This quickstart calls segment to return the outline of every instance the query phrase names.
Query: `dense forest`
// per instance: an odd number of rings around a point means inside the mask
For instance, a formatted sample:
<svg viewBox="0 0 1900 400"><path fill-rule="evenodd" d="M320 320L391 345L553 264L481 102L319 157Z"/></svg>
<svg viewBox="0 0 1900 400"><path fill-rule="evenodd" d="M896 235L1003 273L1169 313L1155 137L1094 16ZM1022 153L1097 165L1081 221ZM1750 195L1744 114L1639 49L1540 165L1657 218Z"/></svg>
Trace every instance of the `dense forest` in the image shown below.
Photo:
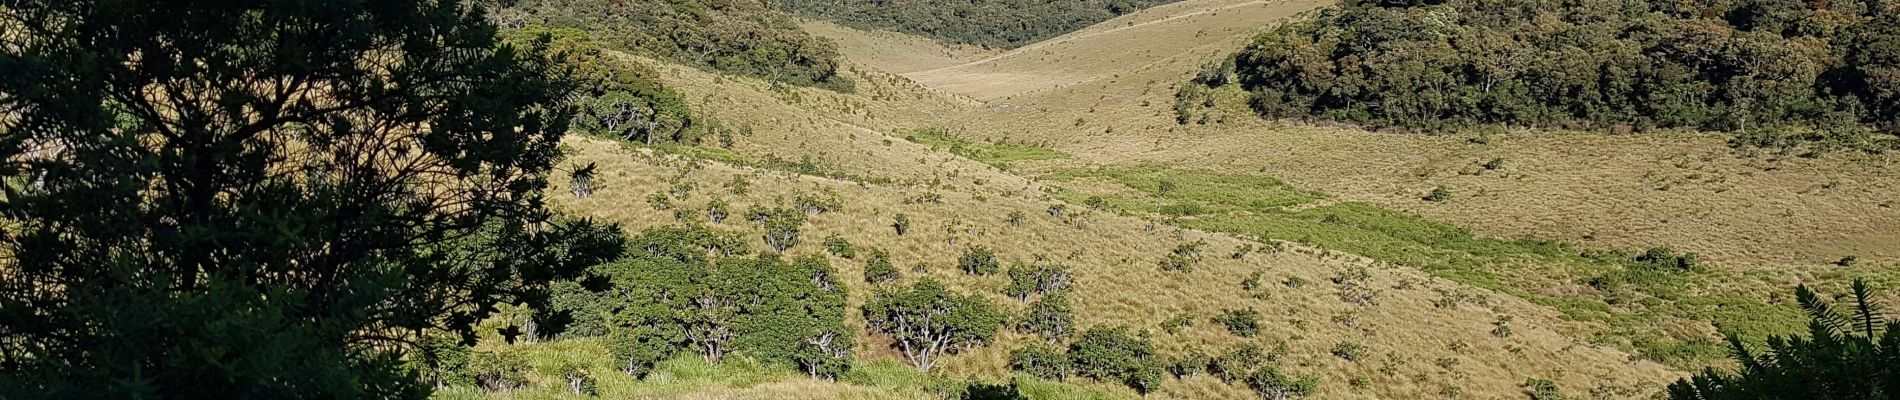
<svg viewBox="0 0 1900 400"><path fill-rule="evenodd" d="M833 44L802 31L791 18L754 1L740 0L668 0L646 1L568 0L522 0L504 3L492 16L504 28L520 28L537 25L553 28L582 29L592 34L594 39L611 48L659 57L702 68L765 79L774 85L788 84L849 91L853 83L838 74L840 56Z"/></svg>
<svg viewBox="0 0 1900 400"><path fill-rule="evenodd" d="M778 7L789 12L835 21L858 28L888 30L927 36L948 42L983 45L991 47L1014 48L1040 41L1142 9L1173 2L1178 0L884 0L874 1L849 0L790 0L778 2Z"/></svg>
<svg viewBox="0 0 1900 400"><path fill-rule="evenodd" d="M1677 128L1738 132L1742 140L1766 145L1789 138L1866 140L1900 132L1900 12L1894 3L1877 0L1692 2L1512 0L1359 0L1265 33L1228 63L1210 65L1195 80L1212 87L1235 82L1251 92L1251 107L1268 118L1313 117L1374 126L1436 130L1486 124L1630 131Z"/></svg>

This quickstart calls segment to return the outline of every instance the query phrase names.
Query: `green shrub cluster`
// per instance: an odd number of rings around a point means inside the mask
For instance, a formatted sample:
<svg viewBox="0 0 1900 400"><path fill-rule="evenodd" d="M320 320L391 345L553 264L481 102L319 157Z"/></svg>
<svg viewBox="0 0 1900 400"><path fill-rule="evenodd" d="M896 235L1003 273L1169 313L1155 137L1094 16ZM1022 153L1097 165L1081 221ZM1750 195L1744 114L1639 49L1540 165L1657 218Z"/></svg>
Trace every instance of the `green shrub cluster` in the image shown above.
<svg viewBox="0 0 1900 400"><path fill-rule="evenodd" d="M659 57L702 68L764 79L776 85L781 83L849 91L854 87L851 81L839 75L840 55L832 43L804 32L793 19L758 2L742 0L655 0L633 1L559 0L519 0L505 3L492 17L504 25L523 26L535 25L586 30L610 48Z"/></svg>
<svg viewBox="0 0 1900 400"><path fill-rule="evenodd" d="M714 363L735 352L763 362L795 366L815 376L834 377L848 369L855 335L843 324L846 294L833 269L822 257L808 256L788 261L770 253L751 258L737 257L747 250L740 235L714 232L700 226L653 228L630 240L626 258L592 268L588 276L553 287L554 306L536 316L544 333L566 337L604 336L621 372L641 377L659 362L689 350Z"/></svg>
<svg viewBox="0 0 1900 400"><path fill-rule="evenodd" d="M1741 132L1740 141L1769 144L1787 137L1839 137L1892 139L1890 135L1861 135L1873 131L1900 132L1900 78L1900 5L1876 0L1831 1L1759 0L1732 2L1648 2L1535 0L1507 2L1471 0L1354 0L1311 19L1274 28L1234 57L1239 84L1252 93L1252 107L1267 117L1314 117L1375 126L1442 129L1488 124L1637 131L1658 128L1685 128ZM1788 136L1776 134L1784 129L1803 134Z"/></svg>
<svg viewBox="0 0 1900 400"><path fill-rule="evenodd" d="M837 21L843 24L868 29L896 31L930 37L948 42L974 44L992 47L1012 48L1029 44L1089 26L1140 9L1173 2L1178 0L910 0L885 1L836 0L790 0L778 2L779 8L794 13Z"/></svg>

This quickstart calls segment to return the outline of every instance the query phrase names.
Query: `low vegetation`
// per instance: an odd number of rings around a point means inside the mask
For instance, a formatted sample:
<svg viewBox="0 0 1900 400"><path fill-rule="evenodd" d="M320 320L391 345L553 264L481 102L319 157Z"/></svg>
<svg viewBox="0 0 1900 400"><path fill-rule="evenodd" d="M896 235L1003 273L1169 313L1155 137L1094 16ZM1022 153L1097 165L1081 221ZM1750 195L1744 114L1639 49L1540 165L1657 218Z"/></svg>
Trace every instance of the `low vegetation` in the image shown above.
<svg viewBox="0 0 1900 400"><path fill-rule="evenodd" d="M945 42L975 44L991 47L1014 48L1046 39L1145 8L1173 2L1179 0L1058 0L1046 1L978 0L947 1L941 0L905 0L886 2L869 2L845 0L790 0L778 2L778 7L793 13L831 20L863 29L896 31L934 38Z"/></svg>
<svg viewBox="0 0 1900 400"><path fill-rule="evenodd" d="M1827 140L1837 144L1891 147L1900 128L1900 96L1884 88L1900 86L1900 15L1888 1L1807 2L1780 0L1723 3L1587 2L1527 1L1504 4L1471 0L1429 2L1365 0L1322 12L1317 18L1281 26L1260 37L1229 64L1211 64L1198 81L1217 86L1231 79L1251 93L1251 106L1263 115L1276 118L1319 118L1375 126L1440 130L1489 124L1565 128L1590 128L1621 132L1676 128L1737 132L1740 144L1780 145L1790 141Z"/></svg>
<svg viewBox="0 0 1900 400"><path fill-rule="evenodd" d="M552 28L585 30L608 48L670 60L683 64L766 80L773 85L787 84L850 91L855 83L839 74L839 54L833 44L802 31L791 18L758 2L735 0L600 1L586 0L522 0L504 3L491 17L504 27L514 28L538 25Z"/></svg>

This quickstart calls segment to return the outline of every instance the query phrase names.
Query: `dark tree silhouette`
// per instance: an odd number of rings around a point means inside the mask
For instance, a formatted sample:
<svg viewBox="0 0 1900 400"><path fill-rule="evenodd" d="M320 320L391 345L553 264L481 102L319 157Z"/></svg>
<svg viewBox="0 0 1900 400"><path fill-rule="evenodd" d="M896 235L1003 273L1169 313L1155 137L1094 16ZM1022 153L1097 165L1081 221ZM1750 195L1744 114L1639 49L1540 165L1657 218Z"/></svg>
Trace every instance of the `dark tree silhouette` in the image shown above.
<svg viewBox="0 0 1900 400"><path fill-rule="evenodd" d="M1668 396L1676 400L1776 399L1822 400L1833 399L1886 399L1900 397L1900 325L1882 320L1882 311L1872 298L1874 294L1864 281L1857 280L1853 283L1849 310L1837 310L1804 285L1796 288L1797 301L1810 317L1808 337L1769 337L1762 352L1751 350L1733 335L1727 337L1741 368L1733 373L1711 369L1669 385Z"/></svg>
<svg viewBox="0 0 1900 400"><path fill-rule="evenodd" d="M0 392L34 398L424 398L429 389L397 365L425 331L467 332L500 301L535 303L545 283L619 253L619 230L582 221L554 222L541 200L569 116L569 79L554 74L539 49L546 41L503 47L480 10L452 0L308 1L22 1L0 5L0 134L0 367Z"/></svg>

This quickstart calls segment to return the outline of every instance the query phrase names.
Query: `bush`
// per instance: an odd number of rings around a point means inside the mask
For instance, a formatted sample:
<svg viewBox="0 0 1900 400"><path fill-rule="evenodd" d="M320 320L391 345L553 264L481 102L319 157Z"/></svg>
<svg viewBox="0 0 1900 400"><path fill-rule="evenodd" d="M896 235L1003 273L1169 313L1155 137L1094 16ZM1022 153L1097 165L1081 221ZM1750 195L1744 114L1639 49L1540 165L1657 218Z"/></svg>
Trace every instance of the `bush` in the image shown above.
<svg viewBox="0 0 1900 400"><path fill-rule="evenodd" d="M1170 367L1170 372L1178 378L1184 378L1194 376L1206 370L1213 361L1211 357L1197 349L1189 349L1186 353L1175 358Z"/></svg>
<svg viewBox="0 0 1900 400"><path fill-rule="evenodd" d="M1061 380L1067 378L1071 372L1071 363L1066 353L1056 348L1040 343L1031 343L1010 353L1009 366L1014 371L1025 373L1047 380Z"/></svg>
<svg viewBox="0 0 1900 400"><path fill-rule="evenodd" d="M890 260L889 254L882 249L873 250L869 257L864 271L864 275L866 282L876 285L888 284L901 278L901 273Z"/></svg>
<svg viewBox="0 0 1900 400"><path fill-rule="evenodd" d="M1162 269L1168 271L1190 272L1202 261L1201 248L1205 246L1207 242L1198 240L1191 243L1178 244L1160 263Z"/></svg>
<svg viewBox="0 0 1900 400"><path fill-rule="evenodd" d="M1343 341L1338 343L1331 349L1331 353L1336 356L1347 361L1357 361L1363 358L1365 350L1364 346L1354 342L1347 341Z"/></svg>
<svg viewBox="0 0 1900 400"><path fill-rule="evenodd" d="M1565 397L1557 385L1552 381L1546 379L1528 378L1521 386L1528 396L1530 400L1563 400Z"/></svg>
<svg viewBox="0 0 1900 400"><path fill-rule="evenodd" d="M840 236L835 235L831 235L824 240L823 244L827 252L835 256L847 259L855 259L856 251L852 244Z"/></svg>
<svg viewBox="0 0 1900 400"><path fill-rule="evenodd" d="M730 205L726 201L719 199L714 199L707 206L707 210L706 215L712 224L721 224L724 220L728 218Z"/></svg>
<svg viewBox="0 0 1900 400"><path fill-rule="evenodd" d="M989 248L982 246L967 247L959 261L958 265L963 272L974 275L992 275L999 272L1000 266L993 253Z"/></svg>
<svg viewBox="0 0 1900 400"><path fill-rule="evenodd" d="M1247 379L1248 385L1252 388L1264 399L1284 399L1292 397L1304 397L1310 394L1317 386L1317 379L1311 377L1291 378L1280 373L1274 366L1264 366L1255 370Z"/></svg>
<svg viewBox="0 0 1900 400"><path fill-rule="evenodd" d="M1015 264L1011 266L1007 274L1010 278L1010 284L1003 289L1005 294L1019 301L1027 301L1031 295L1039 294L1046 296L1064 292L1072 286L1073 278L1065 267L1038 263L1034 265Z"/></svg>
<svg viewBox="0 0 1900 400"><path fill-rule="evenodd" d="M924 371L930 371L941 356L987 344L1000 329L1004 317L991 303L979 296L953 293L935 280L925 279L905 289L881 292L862 308L867 327L873 331L892 335L894 347L900 348L910 364Z"/></svg>
<svg viewBox="0 0 1900 400"><path fill-rule="evenodd" d="M1256 367L1267 362L1267 355L1260 345L1249 343L1228 352L1215 359L1208 366L1209 372L1225 382L1233 383L1242 381L1253 372Z"/></svg>
<svg viewBox="0 0 1900 400"><path fill-rule="evenodd" d="M513 390L523 387L527 384L527 373L529 369L527 361L515 354L495 351L474 352L470 357L468 365L468 374L476 384L485 389L491 391Z"/></svg>
<svg viewBox="0 0 1900 400"><path fill-rule="evenodd" d="M910 218L904 214L898 214L894 217L894 221L892 226L898 236L904 236L909 230L911 223Z"/></svg>
<svg viewBox="0 0 1900 400"><path fill-rule="evenodd" d="M1160 325L1163 331L1171 335L1178 334L1180 330L1193 324L1193 315L1189 313L1180 313L1169 319L1162 322Z"/></svg>
<svg viewBox="0 0 1900 400"><path fill-rule="evenodd" d="M1074 331L1074 318L1072 309L1063 294L1056 294L1041 298L1029 304L1023 316L1017 321L1016 328L1019 332L1040 335L1051 342L1059 342L1065 339Z"/></svg>
<svg viewBox="0 0 1900 400"><path fill-rule="evenodd" d="M1218 315L1212 318L1213 322L1224 326L1231 332L1242 337L1252 337L1258 334L1260 330L1259 313L1252 309L1228 309L1223 311Z"/></svg>
<svg viewBox="0 0 1900 400"><path fill-rule="evenodd" d="M1153 388L1151 379L1158 380L1161 369L1155 357L1154 345L1145 333L1138 336L1131 336L1125 327L1107 327L1097 326L1084 331L1070 346L1069 357L1073 364L1076 375L1106 382L1121 382L1144 392Z"/></svg>
<svg viewBox="0 0 1900 400"><path fill-rule="evenodd" d="M1436 202L1442 202L1450 199L1452 195L1448 189L1442 186L1439 186L1430 191L1428 194L1422 197L1423 201Z"/></svg>

